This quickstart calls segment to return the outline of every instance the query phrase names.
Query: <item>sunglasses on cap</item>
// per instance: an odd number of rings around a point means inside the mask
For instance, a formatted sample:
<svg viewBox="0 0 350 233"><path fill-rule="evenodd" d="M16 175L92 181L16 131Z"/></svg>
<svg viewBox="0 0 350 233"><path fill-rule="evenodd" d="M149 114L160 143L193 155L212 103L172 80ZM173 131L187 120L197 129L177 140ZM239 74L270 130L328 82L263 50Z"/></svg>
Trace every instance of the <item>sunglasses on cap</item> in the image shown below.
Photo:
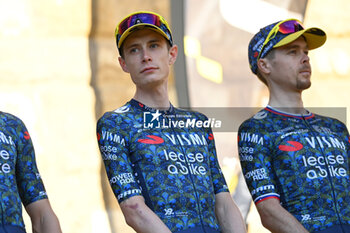
<svg viewBox="0 0 350 233"><path fill-rule="evenodd" d="M131 28L138 24L151 27L154 28L165 37L170 43L172 46L172 40L171 31L169 26L166 20L161 16L155 13L151 12L137 12L128 16L121 21L118 25L115 31L117 46L119 48L126 37L131 31L130 27Z"/></svg>
<svg viewBox="0 0 350 233"><path fill-rule="evenodd" d="M303 25L302 24L299 20L292 19L289 19L282 21L275 25L271 30L267 36L257 57L257 61L260 58L265 47L278 33L285 34L289 34L297 32L304 29Z"/></svg>

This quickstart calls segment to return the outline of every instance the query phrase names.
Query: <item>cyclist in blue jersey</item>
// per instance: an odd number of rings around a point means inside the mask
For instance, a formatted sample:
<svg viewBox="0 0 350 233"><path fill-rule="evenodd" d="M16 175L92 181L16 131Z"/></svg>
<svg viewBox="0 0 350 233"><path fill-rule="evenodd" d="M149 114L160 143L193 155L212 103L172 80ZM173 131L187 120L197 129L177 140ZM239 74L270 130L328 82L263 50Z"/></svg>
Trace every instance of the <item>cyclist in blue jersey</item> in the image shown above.
<svg viewBox="0 0 350 233"><path fill-rule="evenodd" d="M267 85L270 94L268 106L241 124L238 134L239 154L244 176L264 226L272 232L287 232L350 233L350 190L349 167L350 140L348 131L345 125L337 119L315 114L304 108L302 97L302 91L310 87L311 67L308 52L323 45L327 39L324 31L318 28L304 28L300 21L293 19L289 19L274 23L263 28L250 40L248 52L251 71L262 81Z"/></svg>
<svg viewBox="0 0 350 233"><path fill-rule="evenodd" d="M97 133L99 146L111 186L120 206L128 225L138 232L212 233L227 232L246 232L243 220L238 209L231 198L217 159L213 135L210 128L203 127L206 117L200 113L181 110L172 106L169 101L167 85L170 66L175 62L177 55L177 46L173 44L171 32L168 24L162 16L151 12L137 12L128 16L121 21L115 30L117 46L120 54L119 62L123 70L129 74L136 87L136 92L132 100L114 111L105 113L99 120L97 124Z"/></svg>
<svg viewBox="0 0 350 233"><path fill-rule="evenodd" d="M30 136L23 122L18 118L10 114L4 112L0 112L0 205L0 233L26 233L22 215L22 202L31 219L33 232L44 233L60 233L61 231L58 220L51 207L42 181L36 165L35 156L33 147Z"/></svg>

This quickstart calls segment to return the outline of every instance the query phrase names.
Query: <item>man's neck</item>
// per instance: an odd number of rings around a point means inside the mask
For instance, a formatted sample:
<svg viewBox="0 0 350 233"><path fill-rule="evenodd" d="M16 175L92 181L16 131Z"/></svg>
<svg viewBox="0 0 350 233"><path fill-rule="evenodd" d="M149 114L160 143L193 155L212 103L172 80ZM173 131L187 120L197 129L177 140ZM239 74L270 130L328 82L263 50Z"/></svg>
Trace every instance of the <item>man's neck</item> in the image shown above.
<svg viewBox="0 0 350 233"><path fill-rule="evenodd" d="M165 87L157 87L159 88L154 88L151 90L147 89L147 90L139 88L136 88L136 92L133 98L149 107L157 109L167 109L170 107L170 103L167 88Z"/></svg>
<svg viewBox="0 0 350 233"><path fill-rule="evenodd" d="M301 97L301 93L295 92L292 93L285 93L278 95L275 93L270 93L270 97L269 100L268 105L274 108L282 110L282 111L294 114L305 114L308 112L307 111L304 107L303 102Z"/></svg>

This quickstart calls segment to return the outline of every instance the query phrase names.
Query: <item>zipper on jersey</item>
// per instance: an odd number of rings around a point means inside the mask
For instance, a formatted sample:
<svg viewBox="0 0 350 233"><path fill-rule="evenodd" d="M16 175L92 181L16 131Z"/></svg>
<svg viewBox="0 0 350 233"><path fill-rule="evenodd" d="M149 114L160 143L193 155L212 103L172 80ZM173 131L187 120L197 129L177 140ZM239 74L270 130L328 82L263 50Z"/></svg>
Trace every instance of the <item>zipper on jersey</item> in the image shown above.
<svg viewBox="0 0 350 233"><path fill-rule="evenodd" d="M327 171L327 175L329 182L331 186L332 194L334 205L334 209L335 209L338 220L339 223L343 233L345 233L339 212L337 205L336 197L335 192L334 186L331 175L329 167L328 160L326 159L326 155L324 150L321 146L318 140L316 140L317 143L319 147L319 150L324 158L325 162L324 168L325 167ZM305 118L303 115L302 118L305 124L310 131L316 139L317 135L315 134L315 130L313 128Z"/></svg>

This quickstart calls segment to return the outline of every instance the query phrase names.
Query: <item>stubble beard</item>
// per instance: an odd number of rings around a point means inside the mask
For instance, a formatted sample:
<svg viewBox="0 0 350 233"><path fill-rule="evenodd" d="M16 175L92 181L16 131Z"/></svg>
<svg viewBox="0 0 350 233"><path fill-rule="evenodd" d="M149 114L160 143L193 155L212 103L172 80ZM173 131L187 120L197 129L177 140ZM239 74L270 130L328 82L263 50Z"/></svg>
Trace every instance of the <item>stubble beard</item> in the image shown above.
<svg viewBox="0 0 350 233"><path fill-rule="evenodd" d="M298 90L305 90L311 87L311 84L310 77L307 79L302 79L298 78L297 80L296 87Z"/></svg>

